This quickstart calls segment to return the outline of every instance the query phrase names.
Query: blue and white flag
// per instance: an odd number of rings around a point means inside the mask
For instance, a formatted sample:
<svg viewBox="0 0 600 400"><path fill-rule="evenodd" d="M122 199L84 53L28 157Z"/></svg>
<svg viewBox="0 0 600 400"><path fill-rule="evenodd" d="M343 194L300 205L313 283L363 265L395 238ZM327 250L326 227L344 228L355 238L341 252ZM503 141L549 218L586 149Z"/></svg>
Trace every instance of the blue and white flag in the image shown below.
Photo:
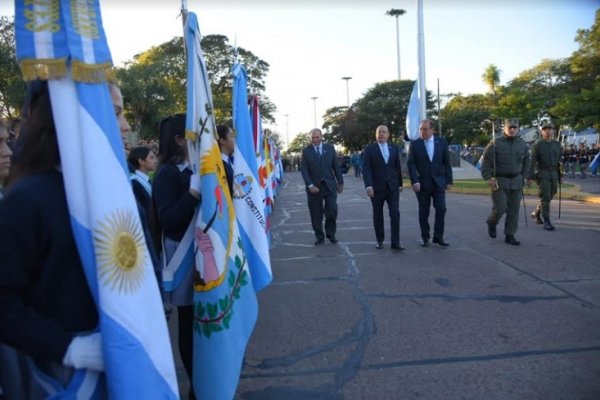
<svg viewBox="0 0 600 400"><path fill-rule="evenodd" d="M124 151L106 78L110 75L110 54L103 31L98 2L61 0L42 2L28 2L17 0L15 4L17 51L25 79L49 78L49 88L61 159L61 166L73 232L86 276L98 310L105 373L77 372L70 385L59 395L79 399L99 398L96 388L105 383L110 399L175 399L179 397L171 346L159 290L146 244L124 157ZM91 387L90 382L98 382L97 387Z"/></svg>
<svg viewBox="0 0 600 400"><path fill-rule="evenodd" d="M236 142L234 154L234 162L233 199L243 244L246 254L254 288L256 292L267 286L272 280L272 276L267 229L267 220L259 180L250 114L248 106L247 85L247 76L245 68L239 64L233 66L233 113L234 127L236 131Z"/></svg>
<svg viewBox="0 0 600 400"><path fill-rule="evenodd" d="M419 138L419 127L421 119L420 112L419 84L419 80L417 79L413 87L410 98L407 110L406 125L406 130L409 140L415 140Z"/></svg>
<svg viewBox="0 0 600 400"><path fill-rule="evenodd" d="M225 171L216 138L216 130L209 94L189 102L187 113L196 115L200 124L193 128L200 141L199 152L199 169L201 177L202 202L195 229L196 275L194 285L194 335L193 386L197 398L207 400L222 400L233 399L240 376L245 349L256 322L258 306L237 222L232 198L229 192ZM200 33L196 15L189 12L184 30L188 63L193 63L193 68L188 68L187 84L193 86L196 93L210 92L210 87L200 46Z"/></svg>

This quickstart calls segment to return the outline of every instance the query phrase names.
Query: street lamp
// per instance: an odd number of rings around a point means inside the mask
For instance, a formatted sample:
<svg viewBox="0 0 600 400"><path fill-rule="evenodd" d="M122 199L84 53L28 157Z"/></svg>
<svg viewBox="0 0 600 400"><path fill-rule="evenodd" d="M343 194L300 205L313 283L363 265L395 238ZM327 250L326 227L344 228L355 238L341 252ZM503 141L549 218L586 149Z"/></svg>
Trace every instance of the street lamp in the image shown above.
<svg viewBox="0 0 600 400"><path fill-rule="evenodd" d="M407 12L403 9L391 9L386 12L386 15L395 17L396 19L396 30L397 48L397 52L398 74L398 80L402 79L401 78L400 55L399 31L399 21L398 17L403 15Z"/></svg>
<svg viewBox="0 0 600 400"><path fill-rule="evenodd" d="M289 151L290 144L289 139L289 119L288 121L289 114L285 114L286 122L286 134L287 148L288 153Z"/></svg>
<svg viewBox="0 0 600 400"><path fill-rule="evenodd" d="M346 85L347 103L347 108L349 108L349 86L348 81L353 78L351 77L342 77L341 79L345 80L346 81Z"/></svg>
<svg viewBox="0 0 600 400"><path fill-rule="evenodd" d="M314 103L314 128L317 128L317 121L316 104L316 100L319 98L317 97L311 97Z"/></svg>

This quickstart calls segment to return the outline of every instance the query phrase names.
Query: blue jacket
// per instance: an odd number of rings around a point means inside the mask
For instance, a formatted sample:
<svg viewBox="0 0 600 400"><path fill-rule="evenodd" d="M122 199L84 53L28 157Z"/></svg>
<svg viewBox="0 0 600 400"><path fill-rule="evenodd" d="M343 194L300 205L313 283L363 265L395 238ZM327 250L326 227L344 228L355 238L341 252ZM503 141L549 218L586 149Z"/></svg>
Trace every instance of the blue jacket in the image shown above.
<svg viewBox="0 0 600 400"><path fill-rule="evenodd" d="M403 186L400 156L400 151L397 145L387 143L389 156L387 164L385 162L378 143L376 142L367 146L364 151L363 160L363 177L365 188L372 187L376 193L385 191L387 187L392 192L397 191Z"/></svg>
<svg viewBox="0 0 600 400"><path fill-rule="evenodd" d="M420 183L421 190L432 190L436 186L445 191L446 185L453 185L453 177L448 145L447 141L444 137L433 136L434 144L434 151L433 160L429 160L424 140L420 138L411 142L408 155L407 166L410 178L412 184Z"/></svg>

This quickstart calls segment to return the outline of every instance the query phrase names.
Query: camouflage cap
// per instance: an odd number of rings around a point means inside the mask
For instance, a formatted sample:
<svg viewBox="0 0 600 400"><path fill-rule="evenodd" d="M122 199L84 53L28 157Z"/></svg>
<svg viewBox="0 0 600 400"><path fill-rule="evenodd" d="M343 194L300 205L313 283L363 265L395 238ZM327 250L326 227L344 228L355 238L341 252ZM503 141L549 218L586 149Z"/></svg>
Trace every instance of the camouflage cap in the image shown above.
<svg viewBox="0 0 600 400"><path fill-rule="evenodd" d="M508 118L504 120L504 125L507 127L514 126L519 127L519 123L518 119L514 118Z"/></svg>
<svg viewBox="0 0 600 400"><path fill-rule="evenodd" d="M541 128L542 130L548 128L554 129L554 125L550 122L543 122L541 126Z"/></svg>

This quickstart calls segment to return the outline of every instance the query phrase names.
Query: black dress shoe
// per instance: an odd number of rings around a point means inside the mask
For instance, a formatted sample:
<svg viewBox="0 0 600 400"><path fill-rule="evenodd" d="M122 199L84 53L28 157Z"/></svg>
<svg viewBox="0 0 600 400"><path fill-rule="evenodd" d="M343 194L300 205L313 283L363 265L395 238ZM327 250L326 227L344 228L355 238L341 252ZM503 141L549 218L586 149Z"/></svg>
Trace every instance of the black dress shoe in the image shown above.
<svg viewBox="0 0 600 400"><path fill-rule="evenodd" d="M399 251L403 251L404 249L405 248L400 245L392 245L391 248L392 250Z"/></svg>
<svg viewBox="0 0 600 400"><path fill-rule="evenodd" d="M330 237L328 236L329 241L334 244L335 244L339 241L333 236L334 237Z"/></svg>
<svg viewBox="0 0 600 400"><path fill-rule="evenodd" d="M376 246L374 247L377 249L383 249L383 247L384 247L382 242L377 242Z"/></svg>
<svg viewBox="0 0 600 400"><path fill-rule="evenodd" d="M314 245L316 246L324 244L324 239L317 239L319 240L315 241Z"/></svg>
<svg viewBox="0 0 600 400"><path fill-rule="evenodd" d="M505 240L505 242L512 245L516 245L516 246L520 245L520 241L516 240L516 238L512 235L506 235Z"/></svg>
<svg viewBox="0 0 600 400"><path fill-rule="evenodd" d="M429 247L429 239L422 239L420 245L423 247Z"/></svg>
<svg viewBox="0 0 600 400"><path fill-rule="evenodd" d="M552 231L556 229L555 228L548 219L543 222L543 228L546 230Z"/></svg>
<svg viewBox="0 0 600 400"><path fill-rule="evenodd" d="M497 236L496 227L497 226L489 223L488 224L488 235L492 238L496 238Z"/></svg>
<svg viewBox="0 0 600 400"><path fill-rule="evenodd" d="M437 243L438 245L446 247L449 246L449 243L445 242L443 239L433 238L433 243Z"/></svg>

